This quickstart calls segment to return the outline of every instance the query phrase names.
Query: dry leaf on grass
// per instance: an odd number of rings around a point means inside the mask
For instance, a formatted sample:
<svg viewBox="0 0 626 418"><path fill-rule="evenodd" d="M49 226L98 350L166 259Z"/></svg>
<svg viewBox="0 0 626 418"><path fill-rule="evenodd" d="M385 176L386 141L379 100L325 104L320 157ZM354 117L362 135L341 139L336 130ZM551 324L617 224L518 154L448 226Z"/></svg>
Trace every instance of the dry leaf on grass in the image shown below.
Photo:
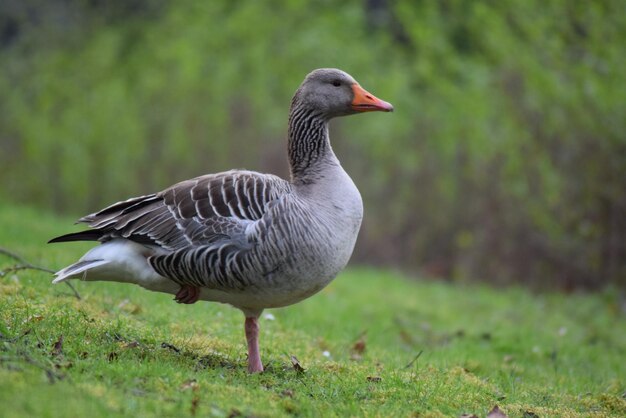
<svg viewBox="0 0 626 418"><path fill-rule="evenodd" d="M359 337L353 346L352 349L353 352L358 354L362 354L365 352L366 348L366 343L365 339L366 335L366 331L364 331Z"/></svg>
<svg viewBox="0 0 626 418"><path fill-rule="evenodd" d="M53 345L52 351L51 352L52 357L56 357L62 354L63 340L63 335L60 335L58 339Z"/></svg>
<svg viewBox="0 0 626 418"><path fill-rule="evenodd" d="M290 358L292 364L295 371L299 373L303 373L305 370L301 365L299 362L299 360L293 355L291 355Z"/></svg>
<svg viewBox="0 0 626 418"><path fill-rule="evenodd" d="M291 389L284 389L280 394L281 397L286 397L293 398L294 396L294 391Z"/></svg>
<svg viewBox="0 0 626 418"><path fill-rule="evenodd" d="M351 354L350 358L353 360L358 361L362 359L362 355L366 350L366 341L365 337L367 331L363 331L357 338L356 342L354 344L351 349Z"/></svg>
<svg viewBox="0 0 626 418"><path fill-rule="evenodd" d="M180 353L180 349L179 349L173 345L166 342L162 342L161 344L161 348L166 348L177 353Z"/></svg>
<svg viewBox="0 0 626 418"><path fill-rule="evenodd" d="M197 383L196 379L189 379L182 383L180 387L181 390L195 389L198 386Z"/></svg>
<svg viewBox="0 0 626 418"><path fill-rule="evenodd" d="M488 412L487 418L508 418L508 417L496 404L489 413Z"/></svg>

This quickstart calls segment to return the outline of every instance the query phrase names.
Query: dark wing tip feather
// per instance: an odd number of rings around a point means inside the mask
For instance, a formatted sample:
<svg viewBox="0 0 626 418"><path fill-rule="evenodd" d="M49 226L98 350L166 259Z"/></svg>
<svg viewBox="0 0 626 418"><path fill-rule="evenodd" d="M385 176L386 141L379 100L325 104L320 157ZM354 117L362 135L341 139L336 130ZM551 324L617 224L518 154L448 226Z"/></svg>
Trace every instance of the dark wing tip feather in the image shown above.
<svg viewBox="0 0 626 418"><path fill-rule="evenodd" d="M141 196L128 199L128 200L117 202L99 211L80 218L78 222L84 222L89 223L99 218L109 215L122 215L152 203L161 199L157 194L151 194L149 195Z"/></svg>
<svg viewBox="0 0 626 418"><path fill-rule="evenodd" d="M67 242L78 241L98 241L103 236L103 232L98 230L86 230L78 232L66 234L52 239L47 242L50 243Z"/></svg>

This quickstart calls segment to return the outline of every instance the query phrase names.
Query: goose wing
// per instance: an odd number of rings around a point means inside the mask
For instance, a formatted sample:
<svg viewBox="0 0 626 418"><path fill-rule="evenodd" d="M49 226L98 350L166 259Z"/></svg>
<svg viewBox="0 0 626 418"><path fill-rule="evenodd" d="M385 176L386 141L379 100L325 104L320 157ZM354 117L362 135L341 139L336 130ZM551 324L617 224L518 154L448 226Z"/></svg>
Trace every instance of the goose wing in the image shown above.
<svg viewBox="0 0 626 418"><path fill-rule="evenodd" d="M270 202L292 191L288 182L276 176L241 170L234 170L221 173L207 175L181 182L159 193L134 198L114 204L100 211L81 218L79 222L87 223L92 229L55 238L49 242L84 240L94 240L105 241L116 238L124 238L144 244L156 245L168 251L175 251L193 247L212 245L222 241L231 243L242 241L246 226L262 218Z"/></svg>

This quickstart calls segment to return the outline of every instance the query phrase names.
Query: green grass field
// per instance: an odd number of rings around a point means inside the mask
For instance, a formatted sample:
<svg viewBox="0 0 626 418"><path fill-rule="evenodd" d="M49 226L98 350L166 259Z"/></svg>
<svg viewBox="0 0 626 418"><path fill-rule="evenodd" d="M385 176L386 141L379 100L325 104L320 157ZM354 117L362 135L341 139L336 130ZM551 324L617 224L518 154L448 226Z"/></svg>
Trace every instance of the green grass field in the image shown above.
<svg viewBox="0 0 626 418"><path fill-rule="evenodd" d="M185 417L306 416L433 417L472 414L483 417L496 403L509 417L626 417L626 318L615 292L589 295L533 294L521 288L495 289L483 286L446 284L408 279L388 271L350 267L321 293L298 305L268 312L261 322L261 350L267 371L259 375L247 375L242 313L228 306L201 302L191 306L179 306L167 295L152 293L131 285L73 282L83 299L76 299L67 285L51 285L51 275L33 269L11 272L0 279L0 417ZM48 238L71 230L72 219L61 219L23 207L0 206L0 245L41 266L57 270L78 258L89 244L45 245ZM0 254L0 271L18 263ZM289 356L296 356L305 372L296 371Z"/></svg>

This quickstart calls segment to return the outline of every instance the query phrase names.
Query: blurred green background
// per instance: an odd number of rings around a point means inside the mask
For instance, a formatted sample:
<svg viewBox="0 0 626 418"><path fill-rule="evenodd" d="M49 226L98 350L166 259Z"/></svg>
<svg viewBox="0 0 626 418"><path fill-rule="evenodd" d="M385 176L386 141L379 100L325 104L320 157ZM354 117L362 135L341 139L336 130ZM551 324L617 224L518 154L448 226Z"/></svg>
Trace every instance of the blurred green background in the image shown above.
<svg viewBox="0 0 626 418"><path fill-rule="evenodd" d="M424 0L278 1L50 0L28 1L6 0L0 3L0 200L78 216L131 196L150 193L192 176L234 168L246 168L286 176L286 119L291 96L307 72L319 67L336 67L346 70L375 95L394 104L397 112L348 118L332 122L333 147L364 196L366 215L353 262L399 268L432 277L458 281L484 280L499 284L520 282L538 288L626 287L626 8L623 1L498 1Z"/></svg>

